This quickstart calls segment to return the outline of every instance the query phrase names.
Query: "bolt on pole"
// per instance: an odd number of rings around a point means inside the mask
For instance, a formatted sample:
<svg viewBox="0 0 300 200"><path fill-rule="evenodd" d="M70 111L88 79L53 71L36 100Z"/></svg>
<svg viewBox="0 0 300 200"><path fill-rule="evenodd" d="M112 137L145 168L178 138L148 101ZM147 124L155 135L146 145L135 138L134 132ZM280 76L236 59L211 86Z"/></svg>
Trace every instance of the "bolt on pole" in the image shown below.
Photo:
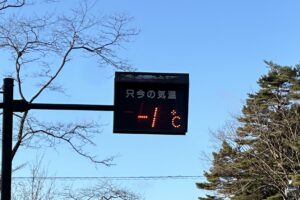
<svg viewBox="0 0 300 200"><path fill-rule="evenodd" d="M3 125L2 132L3 130L2 141L2 157L1 180L1 200L11 200L11 188L12 166L12 147L13 125L13 89L14 85L13 84L14 80L11 78L5 78L4 80L3 91L3 122L2 127Z"/></svg>

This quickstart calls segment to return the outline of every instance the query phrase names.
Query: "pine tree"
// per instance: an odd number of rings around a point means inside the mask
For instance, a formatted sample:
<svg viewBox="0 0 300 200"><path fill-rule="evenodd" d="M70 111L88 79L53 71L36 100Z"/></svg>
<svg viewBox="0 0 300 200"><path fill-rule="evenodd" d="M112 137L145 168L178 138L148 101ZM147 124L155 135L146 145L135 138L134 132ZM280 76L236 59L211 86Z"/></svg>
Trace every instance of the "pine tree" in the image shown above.
<svg viewBox="0 0 300 200"><path fill-rule="evenodd" d="M204 174L207 180L205 183L197 183L197 188L215 191L222 197L226 197L234 200L273 199L287 199L285 192L291 179L295 187L299 187L300 165L300 77L300 65L292 67L277 65L271 62L266 62L270 68L268 73L260 78L258 82L260 89L258 92L250 94L242 111L242 115L237 119L239 124L235 132L234 139L224 141L218 153L213 153L213 161L211 169Z"/></svg>

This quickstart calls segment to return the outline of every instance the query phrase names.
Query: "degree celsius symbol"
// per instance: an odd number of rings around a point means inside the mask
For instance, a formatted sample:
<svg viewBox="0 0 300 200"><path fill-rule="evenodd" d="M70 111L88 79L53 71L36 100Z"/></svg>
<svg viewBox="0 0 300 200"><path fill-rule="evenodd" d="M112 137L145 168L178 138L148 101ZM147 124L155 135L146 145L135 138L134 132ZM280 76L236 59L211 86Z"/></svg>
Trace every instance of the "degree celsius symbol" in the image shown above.
<svg viewBox="0 0 300 200"><path fill-rule="evenodd" d="M179 115L178 116L176 110L172 110L171 114L173 115L172 122L172 126L175 128L180 128L181 126L180 122L181 118Z"/></svg>

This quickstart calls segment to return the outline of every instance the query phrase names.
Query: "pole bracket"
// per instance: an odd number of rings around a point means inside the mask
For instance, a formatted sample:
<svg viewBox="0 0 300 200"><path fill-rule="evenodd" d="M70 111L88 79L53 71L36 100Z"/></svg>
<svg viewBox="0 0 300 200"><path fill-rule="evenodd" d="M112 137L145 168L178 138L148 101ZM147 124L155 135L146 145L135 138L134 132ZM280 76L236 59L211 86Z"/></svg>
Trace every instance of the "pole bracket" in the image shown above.
<svg viewBox="0 0 300 200"><path fill-rule="evenodd" d="M13 112L25 112L29 110L30 109L29 107L29 103L25 100L13 100L12 105L13 103ZM3 102L0 102L0 109L3 109L5 106Z"/></svg>
<svg viewBox="0 0 300 200"><path fill-rule="evenodd" d="M13 100L13 111L16 112L25 112L29 110L29 103L25 100Z"/></svg>

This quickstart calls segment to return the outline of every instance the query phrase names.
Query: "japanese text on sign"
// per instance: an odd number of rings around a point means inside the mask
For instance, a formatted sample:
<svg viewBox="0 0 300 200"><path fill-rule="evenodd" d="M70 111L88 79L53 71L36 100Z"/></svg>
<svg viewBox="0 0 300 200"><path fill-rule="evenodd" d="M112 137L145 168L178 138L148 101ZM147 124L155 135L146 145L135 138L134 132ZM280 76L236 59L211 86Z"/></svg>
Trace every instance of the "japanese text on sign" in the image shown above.
<svg viewBox="0 0 300 200"><path fill-rule="evenodd" d="M163 99L163 100L167 99L172 100L176 100L176 91L172 90L167 91L163 90L154 91L154 90L146 90L137 89L139 90L130 89L126 89L126 98L129 99L136 99L134 98L140 99L144 98L151 99Z"/></svg>

